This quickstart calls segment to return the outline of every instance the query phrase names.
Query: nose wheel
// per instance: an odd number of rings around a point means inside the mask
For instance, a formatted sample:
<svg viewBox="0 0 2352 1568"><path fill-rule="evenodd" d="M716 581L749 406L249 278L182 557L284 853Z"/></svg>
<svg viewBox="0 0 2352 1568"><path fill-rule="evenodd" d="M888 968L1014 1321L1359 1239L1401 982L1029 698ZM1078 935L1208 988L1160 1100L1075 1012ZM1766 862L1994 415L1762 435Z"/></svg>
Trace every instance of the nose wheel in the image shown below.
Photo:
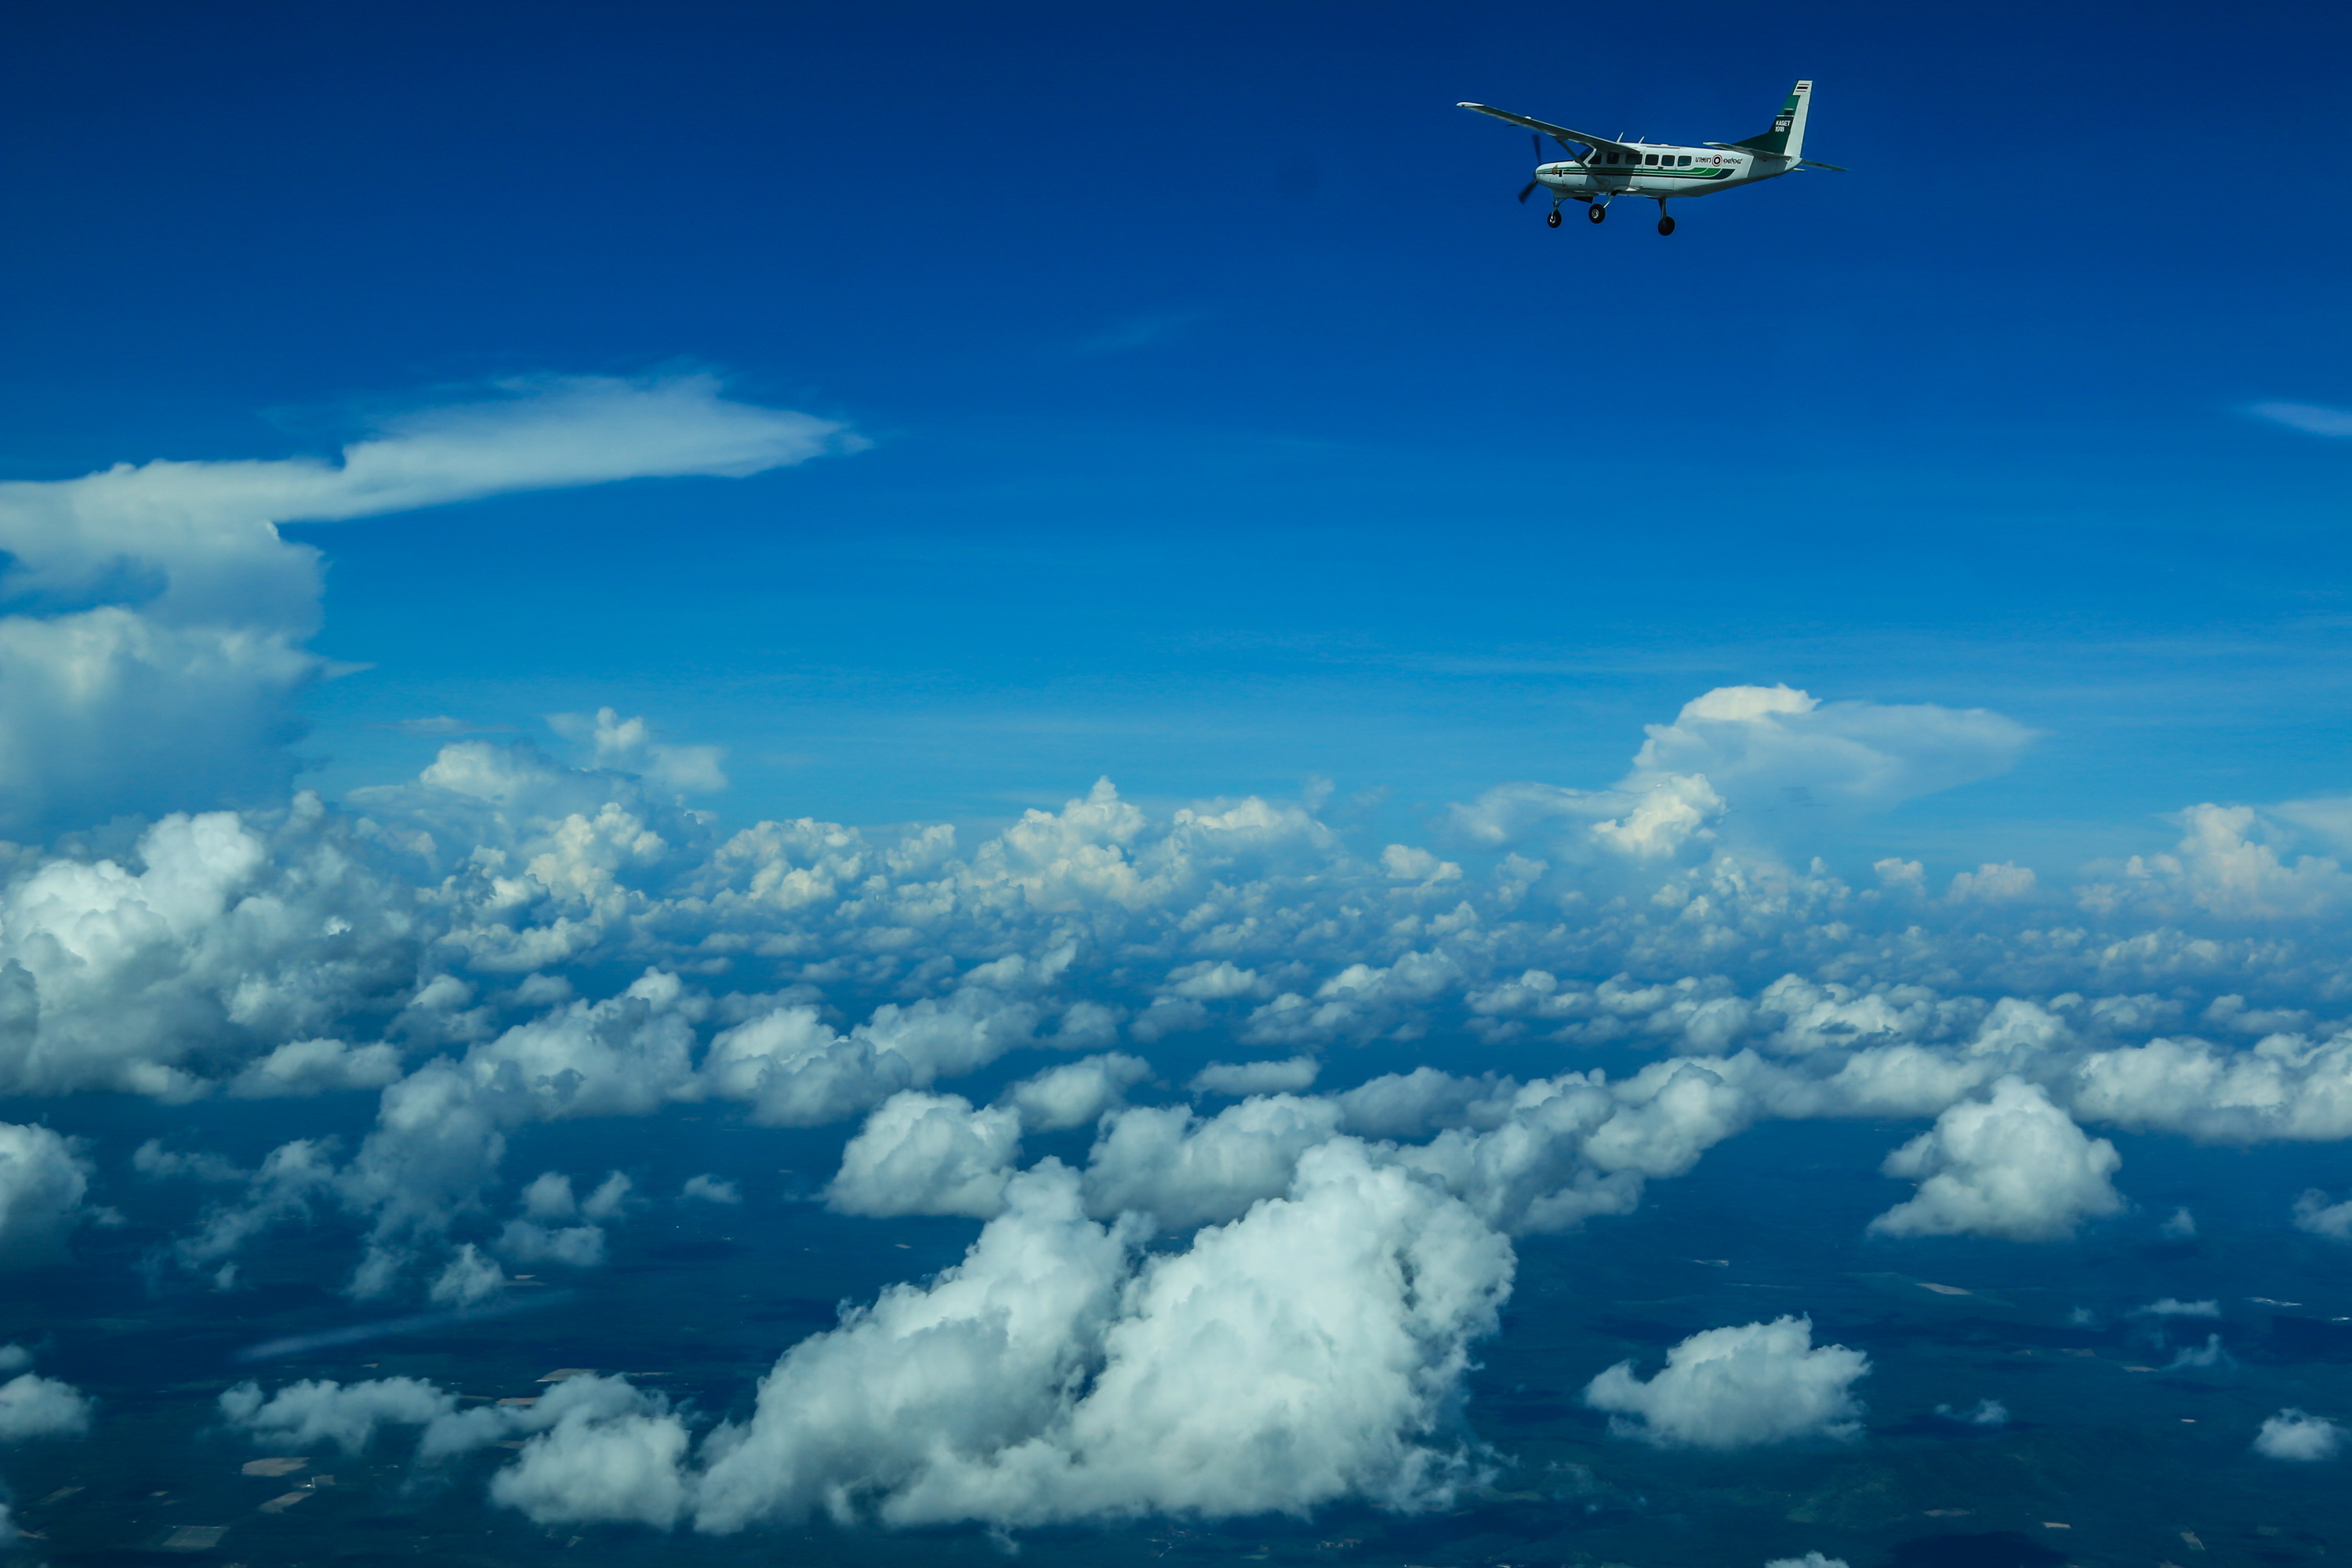
<svg viewBox="0 0 2352 1568"><path fill-rule="evenodd" d="M1546 220L1548 226L1556 228L1560 226L1562 220L1559 211L1556 207L1548 213Z"/></svg>
<svg viewBox="0 0 2352 1568"><path fill-rule="evenodd" d="M1597 201L1588 208L1588 221L1597 225L1606 220L1606 205Z"/></svg>

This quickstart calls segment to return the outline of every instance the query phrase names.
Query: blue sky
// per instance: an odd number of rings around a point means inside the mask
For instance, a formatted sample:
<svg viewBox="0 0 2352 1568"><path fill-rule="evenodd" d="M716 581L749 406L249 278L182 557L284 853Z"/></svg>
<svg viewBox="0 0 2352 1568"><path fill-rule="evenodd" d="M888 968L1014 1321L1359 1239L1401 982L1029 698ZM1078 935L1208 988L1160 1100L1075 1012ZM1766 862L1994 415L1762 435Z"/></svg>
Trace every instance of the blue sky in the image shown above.
<svg viewBox="0 0 2352 1568"><path fill-rule="evenodd" d="M103 5L18 21L12 54L4 462L17 477L60 478L112 461L330 452L383 410L450 400L510 374L717 370L740 395L842 417L876 443L857 458L739 482L652 481L304 529L332 560L322 652L372 669L314 692L306 750L331 792L421 764L431 746L377 726L442 714L492 727L611 702L731 754L730 815L992 820L1110 774L1150 799L1289 788L1311 772L1432 806L1511 777L1604 784L1651 722L1712 684L1786 680L1823 696L1997 708L2045 733L2015 775L1909 811L1949 854L2081 855L2124 847L2186 797L2265 800L2318 792L2340 776L2341 521L2347 445L2249 418L2251 404L2347 402L2341 192L2249 184L2242 159L2329 144L2342 19L2322 6L2267 6L2224 30L2189 8L1904 12L1817 5L1764 30L1742 6L1624 15L1705 46L1637 64L1554 9L957 8L334 8L257 6L171 16ZM1518 133L1450 108L1467 96L1611 131L1697 141L1751 133L1797 74L1821 81L1811 147L1852 175L1804 175L1693 205L1670 242L1641 222L1555 233L1510 200L1529 160Z"/></svg>
<svg viewBox="0 0 2352 1568"><path fill-rule="evenodd" d="M277 1568L370 1539L432 1560L894 1563L1267 1561L1270 1567L1984 1568L2286 1552L2352 1528L2339 1474L2351 1449L2352 763L2345 499L2352 470L2341 7L840 7L96 4L0 26L0 1551L221 1550ZM1458 100L1683 143L1754 135L1801 76L1819 84L1806 153L1843 166L1595 226L1517 205L1528 142Z"/></svg>

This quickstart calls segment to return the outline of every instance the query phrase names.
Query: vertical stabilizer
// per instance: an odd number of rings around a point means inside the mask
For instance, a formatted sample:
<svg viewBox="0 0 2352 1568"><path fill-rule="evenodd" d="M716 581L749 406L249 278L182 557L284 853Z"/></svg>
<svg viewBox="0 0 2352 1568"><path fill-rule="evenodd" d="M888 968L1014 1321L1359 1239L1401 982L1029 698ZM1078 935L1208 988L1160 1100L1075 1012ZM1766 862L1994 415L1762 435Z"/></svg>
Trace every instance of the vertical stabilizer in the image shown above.
<svg viewBox="0 0 2352 1568"><path fill-rule="evenodd" d="M1795 85L1769 130L1761 135L1738 142L1734 145L1764 154L1794 160L1801 157L1812 83L1809 80L1800 80Z"/></svg>

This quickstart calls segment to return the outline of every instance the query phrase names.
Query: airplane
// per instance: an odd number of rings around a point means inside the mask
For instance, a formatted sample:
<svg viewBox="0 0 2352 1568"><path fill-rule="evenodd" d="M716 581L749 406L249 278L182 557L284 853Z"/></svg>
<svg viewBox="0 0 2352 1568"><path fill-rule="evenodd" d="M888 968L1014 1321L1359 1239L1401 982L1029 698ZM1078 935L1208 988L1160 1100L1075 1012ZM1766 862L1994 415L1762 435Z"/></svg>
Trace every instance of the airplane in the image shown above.
<svg viewBox="0 0 2352 1568"><path fill-rule="evenodd" d="M1619 194L1652 197L1659 205L1658 233L1670 236L1677 226L1664 205L1668 200L1701 195L1782 175L1799 167L1847 173L1840 167L1801 157L1812 82L1799 80L1768 132L1735 143L1707 142L1698 146L1664 145L1604 138L1470 101L1457 106L1531 130L1538 157L1547 134L1570 154L1569 160L1541 163L1517 198L1523 205L1539 186L1550 192L1552 204L1546 223L1559 227L1561 204L1570 198L1587 203L1590 222L1604 222L1610 201Z"/></svg>

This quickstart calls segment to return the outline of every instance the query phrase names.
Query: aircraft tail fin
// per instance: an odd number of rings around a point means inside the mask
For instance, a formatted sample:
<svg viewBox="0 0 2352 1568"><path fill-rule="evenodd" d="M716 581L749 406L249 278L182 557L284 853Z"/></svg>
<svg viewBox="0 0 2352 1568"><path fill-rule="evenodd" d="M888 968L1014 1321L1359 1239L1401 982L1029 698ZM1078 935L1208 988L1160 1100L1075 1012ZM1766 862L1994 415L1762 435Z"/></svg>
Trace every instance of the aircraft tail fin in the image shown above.
<svg viewBox="0 0 2352 1568"><path fill-rule="evenodd" d="M1796 83L1768 132L1738 142L1733 145L1767 155L1795 160L1801 158L1812 82L1801 80Z"/></svg>

